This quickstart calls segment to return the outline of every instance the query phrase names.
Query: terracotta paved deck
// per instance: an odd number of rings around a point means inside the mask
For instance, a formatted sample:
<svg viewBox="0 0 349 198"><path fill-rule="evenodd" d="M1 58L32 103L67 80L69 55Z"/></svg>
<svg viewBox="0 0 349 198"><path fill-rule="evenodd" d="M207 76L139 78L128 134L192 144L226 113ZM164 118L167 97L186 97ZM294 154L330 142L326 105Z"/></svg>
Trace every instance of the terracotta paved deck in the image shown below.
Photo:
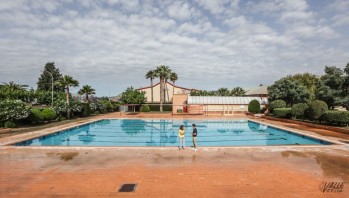
<svg viewBox="0 0 349 198"><path fill-rule="evenodd" d="M230 148L201 148L196 152L189 148L181 151L174 148L112 148L66 147L60 148L48 147L44 148L12 147L0 146L0 197L128 197L132 196L139 197L349 197L349 144L343 145L308 147L258 147L244 148L240 147ZM321 192L319 188L323 182L345 182L343 192ZM132 193L118 193L118 189L122 183L139 183L136 191ZM338 135L328 131L314 131L309 134L323 133L328 138L339 140L349 140L345 134ZM117 114L111 114L106 117L117 117ZM300 126L291 126L295 128L303 128ZM282 124L275 122L269 122L275 124ZM160 115L164 117L169 115Z"/></svg>

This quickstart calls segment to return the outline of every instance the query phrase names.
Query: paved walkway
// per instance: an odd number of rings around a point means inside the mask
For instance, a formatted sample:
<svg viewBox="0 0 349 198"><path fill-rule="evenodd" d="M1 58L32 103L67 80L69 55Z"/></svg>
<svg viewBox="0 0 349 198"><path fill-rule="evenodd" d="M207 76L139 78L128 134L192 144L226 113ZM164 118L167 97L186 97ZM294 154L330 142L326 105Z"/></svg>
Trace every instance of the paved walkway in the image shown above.
<svg viewBox="0 0 349 198"><path fill-rule="evenodd" d="M341 145L308 147L286 146L255 147L245 148L241 147L225 148L201 148L196 152L189 148L180 151L174 148L109 148L69 147L59 148L55 147L37 148L0 146L0 197L142 197L300 197L349 197L349 144ZM325 182L345 182L342 192L322 192ZM321 133L332 140L349 140L347 136L338 135L328 131L309 130L308 133L317 135ZM129 193L116 192L123 183L137 183L138 187L135 192ZM100 116L102 117L115 118L120 117L116 114ZM301 126L293 126L298 130L306 130ZM135 115L134 117L152 117L148 115ZM195 116L195 119L206 119L208 118ZM166 117L170 115L158 115L154 117ZM269 122L273 124L287 125L282 123ZM223 119L233 119L228 116Z"/></svg>

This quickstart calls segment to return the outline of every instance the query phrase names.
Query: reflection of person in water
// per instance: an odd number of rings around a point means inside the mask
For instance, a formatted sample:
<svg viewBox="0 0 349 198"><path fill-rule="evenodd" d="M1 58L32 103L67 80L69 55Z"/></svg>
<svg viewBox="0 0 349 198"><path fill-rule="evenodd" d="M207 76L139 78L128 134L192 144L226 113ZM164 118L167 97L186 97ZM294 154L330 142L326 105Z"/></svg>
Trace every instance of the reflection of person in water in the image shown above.
<svg viewBox="0 0 349 198"><path fill-rule="evenodd" d="M181 125L179 131L178 130L179 144L179 149L182 149L180 148L184 149L185 145L185 134L184 125Z"/></svg>

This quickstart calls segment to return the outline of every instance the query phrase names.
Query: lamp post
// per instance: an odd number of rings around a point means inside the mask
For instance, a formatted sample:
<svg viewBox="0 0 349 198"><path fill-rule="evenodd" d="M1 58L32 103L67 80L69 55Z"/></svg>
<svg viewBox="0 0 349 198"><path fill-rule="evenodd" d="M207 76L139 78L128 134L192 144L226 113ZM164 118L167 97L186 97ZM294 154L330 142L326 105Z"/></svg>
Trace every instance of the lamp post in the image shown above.
<svg viewBox="0 0 349 198"><path fill-rule="evenodd" d="M52 73L46 70L43 71L46 72L50 74L51 78L51 107L53 107L53 85L54 87L53 82L53 77Z"/></svg>

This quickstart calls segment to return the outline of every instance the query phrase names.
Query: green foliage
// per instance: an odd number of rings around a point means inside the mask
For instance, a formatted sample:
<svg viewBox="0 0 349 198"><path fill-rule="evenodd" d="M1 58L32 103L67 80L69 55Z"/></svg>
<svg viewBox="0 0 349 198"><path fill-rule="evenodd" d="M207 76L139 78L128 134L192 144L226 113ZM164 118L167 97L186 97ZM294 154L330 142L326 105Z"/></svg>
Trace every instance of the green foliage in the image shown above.
<svg viewBox="0 0 349 198"><path fill-rule="evenodd" d="M78 94L81 95L85 95L85 100L88 101L89 101L89 96L95 94L95 88L94 90L91 86L87 85L85 85L79 90Z"/></svg>
<svg viewBox="0 0 349 198"><path fill-rule="evenodd" d="M191 91L190 95L193 96L241 96L245 95L246 92L247 91L240 87L236 87L230 90L227 88L221 88L217 90L210 91L204 90L199 90Z"/></svg>
<svg viewBox="0 0 349 198"><path fill-rule="evenodd" d="M35 93L35 94L37 101L38 104L47 105L51 105L52 100L51 97L51 91L43 91L37 90ZM63 92L54 92L54 101L61 100L65 100L66 98L66 94Z"/></svg>
<svg viewBox="0 0 349 198"><path fill-rule="evenodd" d="M252 100L248 105L248 112L253 113L255 114L260 112L260 104L258 100Z"/></svg>
<svg viewBox="0 0 349 198"><path fill-rule="evenodd" d="M309 120L319 120L320 116L328 110L328 106L327 105L324 101L316 100L315 101L311 101L309 104L309 107L307 112Z"/></svg>
<svg viewBox="0 0 349 198"><path fill-rule="evenodd" d="M106 110L106 106L104 106L101 102L97 101L89 104L90 110L90 112L97 113L97 114L100 113L104 113Z"/></svg>
<svg viewBox="0 0 349 198"><path fill-rule="evenodd" d="M91 113L90 108L90 104L88 103L82 103L82 116L85 117L89 116Z"/></svg>
<svg viewBox="0 0 349 198"><path fill-rule="evenodd" d="M300 83L299 84L303 86L308 90L309 94L309 100L314 100L315 98L316 88L317 84L319 81L319 77L313 74L307 73L303 73L301 74L290 75L285 78L288 79L292 81L296 81Z"/></svg>
<svg viewBox="0 0 349 198"><path fill-rule="evenodd" d="M296 119L298 117L304 118L305 113L308 108L309 107L307 103L296 103L298 104L294 104L292 107L292 116Z"/></svg>
<svg viewBox="0 0 349 198"><path fill-rule="evenodd" d="M286 102L282 100L276 100L271 102L270 102L268 106L271 113L272 113L274 109L279 108L285 108L286 106Z"/></svg>
<svg viewBox="0 0 349 198"><path fill-rule="evenodd" d="M333 108L336 100L335 96L338 91L331 89L328 85L327 87L324 83L320 82L317 87L316 96L317 99L320 100L324 101L329 106L327 107Z"/></svg>
<svg viewBox="0 0 349 198"><path fill-rule="evenodd" d="M8 121L13 121L27 118L29 115L30 109L31 107L26 105L25 103L19 100L5 100L0 102L0 124L5 122Z"/></svg>
<svg viewBox="0 0 349 198"><path fill-rule="evenodd" d="M41 123L45 121L50 121L55 119L56 118L56 114L54 110L50 108L32 108L28 118L26 119L28 120L32 123Z"/></svg>
<svg viewBox="0 0 349 198"><path fill-rule="evenodd" d="M287 119L291 118L292 114L291 111L292 113L292 109L290 108L275 108L273 111L273 116L283 118L287 118Z"/></svg>
<svg viewBox="0 0 349 198"><path fill-rule="evenodd" d="M232 89L230 93L230 96L244 96L246 92L247 91L240 87L236 87Z"/></svg>
<svg viewBox="0 0 349 198"><path fill-rule="evenodd" d="M296 103L305 102L308 100L309 96L309 91L297 81L293 81L286 78L282 78L269 87L268 88L269 99L272 101L280 99L285 101L287 106L291 106Z"/></svg>
<svg viewBox="0 0 349 198"><path fill-rule="evenodd" d="M57 100L54 101L54 110L56 113L56 114L61 116L63 115L69 118L68 115L68 109L76 115L81 114L83 110L83 106L81 102L77 100L72 98L70 101L69 106L67 103L65 99L61 99Z"/></svg>
<svg viewBox="0 0 349 198"><path fill-rule="evenodd" d="M106 111L108 112L112 112L115 111L115 107L113 103L111 101L107 100L100 100L99 102L104 106Z"/></svg>
<svg viewBox="0 0 349 198"><path fill-rule="evenodd" d="M11 90L11 89L5 86L1 86L0 89L0 100L20 100L24 102L30 103L34 101L36 97L34 90L23 90L19 89L15 90Z"/></svg>
<svg viewBox="0 0 349 198"><path fill-rule="evenodd" d="M142 104L146 102L145 92L141 92L137 90L135 90L132 86L128 88L123 92L121 97L120 100L121 101L125 104Z"/></svg>
<svg viewBox="0 0 349 198"><path fill-rule="evenodd" d="M7 121L4 123L4 127L7 128L15 128L16 127L16 123L12 121Z"/></svg>
<svg viewBox="0 0 349 198"><path fill-rule="evenodd" d="M149 105L142 105L140 109L141 112L150 112L150 108Z"/></svg>
<svg viewBox="0 0 349 198"><path fill-rule="evenodd" d="M45 67L40 76L37 83L38 87L37 90L42 91L51 91L52 87L52 78L50 74L47 72L49 72L52 74L54 83L59 80L62 76L58 68L55 67L54 62L49 62L47 63L46 63ZM58 86L55 83L54 85L54 91L57 92L63 92L64 90L63 88Z"/></svg>
<svg viewBox="0 0 349 198"><path fill-rule="evenodd" d="M349 124L349 112L347 111L335 111L331 110L333 111L326 111L322 114L321 119L321 120L326 122L327 123L332 125L336 125L340 126L347 125Z"/></svg>

